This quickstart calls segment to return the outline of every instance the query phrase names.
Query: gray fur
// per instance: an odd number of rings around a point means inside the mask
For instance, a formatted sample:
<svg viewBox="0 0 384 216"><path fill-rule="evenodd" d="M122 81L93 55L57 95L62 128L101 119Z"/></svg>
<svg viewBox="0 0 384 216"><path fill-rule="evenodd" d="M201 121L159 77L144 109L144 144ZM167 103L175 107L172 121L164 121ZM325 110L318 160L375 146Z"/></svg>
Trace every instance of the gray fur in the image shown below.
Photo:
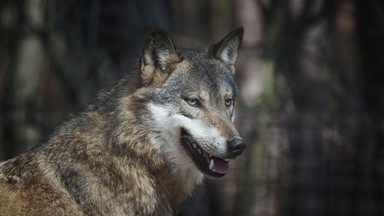
<svg viewBox="0 0 384 216"><path fill-rule="evenodd" d="M242 28L238 28L207 52L200 52L183 49L175 49L172 40L164 30L158 29L150 34L145 44L136 79L125 78L108 90L100 92L96 100L82 112L60 126L46 142L23 154L0 164L0 215L172 215L177 213L196 185L200 183L204 175L219 177L217 170L223 175L227 172L224 161L235 158L245 146L236 152L227 149L227 143L234 139L241 140L232 123L234 112L234 105L231 100L235 101L237 89L233 79L234 70L233 65L242 39ZM217 171L208 169L209 163L201 165L204 169L199 168L193 158L182 145L188 144L187 138L182 134L183 130L190 133L188 140L200 146L199 150L206 152L205 158L221 162L215 164ZM194 99L199 99L199 106L195 106Z"/></svg>

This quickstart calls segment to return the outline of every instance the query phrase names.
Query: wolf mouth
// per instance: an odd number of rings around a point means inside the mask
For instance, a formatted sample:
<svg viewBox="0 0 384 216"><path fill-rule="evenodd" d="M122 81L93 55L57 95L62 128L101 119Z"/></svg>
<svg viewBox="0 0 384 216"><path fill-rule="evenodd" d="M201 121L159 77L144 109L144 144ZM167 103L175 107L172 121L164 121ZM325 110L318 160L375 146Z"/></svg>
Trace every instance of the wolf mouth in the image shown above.
<svg viewBox="0 0 384 216"><path fill-rule="evenodd" d="M213 177L221 177L225 175L229 170L229 159L224 159L216 157L208 153L202 149L192 137L185 129L181 129L181 142L196 166L196 167L204 173Z"/></svg>

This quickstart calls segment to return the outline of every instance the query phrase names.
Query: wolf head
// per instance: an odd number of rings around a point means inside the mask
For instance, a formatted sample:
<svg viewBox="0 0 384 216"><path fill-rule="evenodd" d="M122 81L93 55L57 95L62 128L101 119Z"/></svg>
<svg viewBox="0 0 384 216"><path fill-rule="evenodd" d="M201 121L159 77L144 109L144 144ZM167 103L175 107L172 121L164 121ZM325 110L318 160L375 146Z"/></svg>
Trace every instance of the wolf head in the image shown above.
<svg viewBox="0 0 384 216"><path fill-rule="evenodd" d="M238 28L229 33L223 40L213 45L205 52L200 52L175 47L173 42L169 35L162 29L157 29L152 32L147 39L144 47L140 64L140 87L138 91L152 92L146 105L147 115L143 120L151 129L151 137L165 156L175 169L197 169L207 176L220 177L226 174L229 169L229 161L242 153L246 145L238 133L233 124L235 116L235 103L237 92L237 88L233 78L235 71L234 65L238 55L238 51L242 40L243 28Z"/></svg>

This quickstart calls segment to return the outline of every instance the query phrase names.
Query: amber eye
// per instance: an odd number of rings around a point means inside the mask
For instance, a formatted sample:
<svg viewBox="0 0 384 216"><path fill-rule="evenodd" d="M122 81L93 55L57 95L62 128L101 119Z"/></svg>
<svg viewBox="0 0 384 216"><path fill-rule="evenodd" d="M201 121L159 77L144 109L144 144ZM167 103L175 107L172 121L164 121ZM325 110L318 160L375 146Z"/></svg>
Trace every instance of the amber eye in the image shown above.
<svg viewBox="0 0 384 216"><path fill-rule="evenodd" d="M229 107L233 105L233 100L230 98L226 98L225 100L225 104L228 108Z"/></svg>
<svg viewBox="0 0 384 216"><path fill-rule="evenodd" d="M198 99L194 98L186 98L185 101L190 105L195 107L199 106L199 102Z"/></svg>

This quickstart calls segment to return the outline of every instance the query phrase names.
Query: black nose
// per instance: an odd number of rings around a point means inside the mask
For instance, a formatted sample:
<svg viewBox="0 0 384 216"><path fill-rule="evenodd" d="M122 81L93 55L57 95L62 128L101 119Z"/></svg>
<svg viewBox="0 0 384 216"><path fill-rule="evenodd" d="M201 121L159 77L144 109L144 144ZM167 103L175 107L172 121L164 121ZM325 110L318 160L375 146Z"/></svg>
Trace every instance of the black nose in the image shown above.
<svg viewBox="0 0 384 216"><path fill-rule="evenodd" d="M228 151L231 157L234 158L241 154L246 147L246 143L241 139L236 138L232 140L227 142L228 144Z"/></svg>

